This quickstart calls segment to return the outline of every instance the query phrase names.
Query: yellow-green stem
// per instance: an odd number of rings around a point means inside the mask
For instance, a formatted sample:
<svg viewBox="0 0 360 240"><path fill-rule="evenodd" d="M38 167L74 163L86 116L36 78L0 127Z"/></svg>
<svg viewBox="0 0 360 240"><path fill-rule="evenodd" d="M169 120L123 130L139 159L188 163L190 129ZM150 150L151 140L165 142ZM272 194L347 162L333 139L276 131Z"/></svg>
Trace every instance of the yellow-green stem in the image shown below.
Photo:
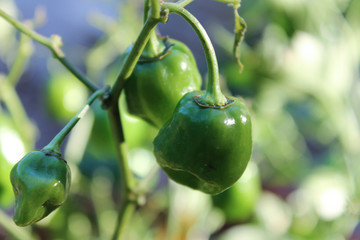
<svg viewBox="0 0 360 240"><path fill-rule="evenodd" d="M104 90L98 90L91 95L87 101L84 107L79 111L77 115L72 118L65 126L50 142L50 143L43 148L44 151L53 152L61 156L61 152L60 148L65 138L70 132L77 123L86 113L90 107L91 104L99 97L104 94Z"/></svg>
<svg viewBox="0 0 360 240"><path fill-rule="evenodd" d="M180 0L175 3L176 4L181 7L184 7L194 1L195 0Z"/></svg>

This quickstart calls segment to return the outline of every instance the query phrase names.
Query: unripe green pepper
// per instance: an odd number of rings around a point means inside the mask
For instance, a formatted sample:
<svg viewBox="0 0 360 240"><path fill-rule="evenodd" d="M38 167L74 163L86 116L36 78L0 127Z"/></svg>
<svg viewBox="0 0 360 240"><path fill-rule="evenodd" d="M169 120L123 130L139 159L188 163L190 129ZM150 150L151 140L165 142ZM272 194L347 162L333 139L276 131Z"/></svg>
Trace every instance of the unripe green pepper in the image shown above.
<svg viewBox="0 0 360 240"><path fill-rule="evenodd" d="M44 101L48 110L54 118L60 122L67 122L81 109L83 105L86 101L88 96L88 92L85 86L76 79L72 74L65 72L61 73L53 73L49 79L46 83L46 101Z"/></svg>
<svg viewBox="0 0 360 240"><path fill-rule="evenodd" d="M198 101L198 97L206 92L192 92L186 94L180 101L175 110L173 116L163 127L158 134L154 141L154 152L158 163L171 179L179 183L210 194L216 194L221 192L233 185L240 177L244 171L250 158L252 151L251 121L247 107L242 101L233 97L228 97L228 104L219 108L216 106L208 107L202 106Z"/></svg>
<svg viewBox="0 0 360 240"><path fill-rule="evenodd" d="M15 196L15 203L14 222L19 226L26 226L34 223L44 218L63 203L66 199L69 191L71 178L70 169L65 160L62 159L61 156L52 152L40 151L34 151L24 156L11 170L10 177Z"/></svg>
<svg viewBox="0 0 360 240"><path fill-rule="evenodd" d="M85 105L63 128L48 144L39 151L33 151L23 157L19 162L15 164L10 173L10 179L13 187L15 198L15 210L13 218L15 223L19 226L26 226L34 223L42 219L48 215L65 201L69 192L71 177L70 169L66 161L62 157L61 150L61 145L66 137L77 123L86 113L93 102L104 94L104 90L102 89L96 91L90 96Z"/></svg>
<svg viewBox="0 0 360 240"><path fill-rule="evenodd" d="M15 206L14 221L19 226L26 226L34 223L42 219L48 215L63 203L67 198L70 187L70 169L65 160L62 159L59 155L52 152L40 151L33 151L21 159L12 169L10 175L11 182L13 186L15 197Z"/></svg>
<svg viewBox="0 0 360 240"><path fill-rule="evenodd" d="M188 47L184 44L175 40L166 38L158 43L157 48L162 47L163 51L158 55L151 54L151 52L147 47L143 52L132 74L125 84L125 94L129 113L137 116L145 120L158 128L162 127L166 121L170 118L178 102L185 93L200 89L201 83L201 78L194 58Z"/></svg>
<svg viewBox="0 0 360 240"><path fill-rule="evenodd" d="M224 215L226 222L232 223L237 222L241 222L249 220L254 212L257 203L261 193L261 182L259 173L256 164L250 161L242 177L232 186L230 188L219 194L212 196L212 201L214 206L222 211Z"/></svg>

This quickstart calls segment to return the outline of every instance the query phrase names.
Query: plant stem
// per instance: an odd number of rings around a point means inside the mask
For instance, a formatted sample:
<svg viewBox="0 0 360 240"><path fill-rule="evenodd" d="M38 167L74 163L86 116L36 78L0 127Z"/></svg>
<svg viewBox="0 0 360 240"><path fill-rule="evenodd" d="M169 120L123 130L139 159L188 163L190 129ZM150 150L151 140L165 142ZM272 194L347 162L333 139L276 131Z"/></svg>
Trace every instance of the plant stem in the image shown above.
<svg viewBox="0 0 360 240"><path fill-rule="evenodd" d="M157 37L155 30L155 28L151 33L150 38L147 42L147 43L144 49L141 54L141 57L149 58L153 58L158 56L165 50L165 46L162 43ZM151 9L151 4L150 0L145 0L144 5L144 21L145 23L148 17L150 8L153 12L154 11L152 7Z"/></svg>
<svg viewBox="0 0 360 240"><path fill-rule="evenodd" d="M91 104L100 96L104 94L104 90L98 90L92 94L87 101L85 106L80 110L76 116L72 118L58 134L51 140L49 144L45 146L42 150L43 150L56 153L56 154L61 155L61 152L60 147L65 138L73 128L76 124L86 113L90 107Z"/></svg>
<svg viewBox="0 0 360 240"><path fill-rule="evenodd" d="M97 91L99 88L89 80L88 80L86 76L84 75L78 70L64 57L56 57L63 65L66 69L67 69L78 79L90 90L93 92Z"/></svg>
<svg viewBox="0 0 360 240"><path fill-rule="evenodd" d="M156 36L155 30L153 30L147 43L141 55L142 58L155 58L159 56L164 52L165 48L166 48L164 43L158 39L157 34Z"/></svg>
<svg viewBox="0 0 360 240"><path fill-rule="evenodd" d="M8 74L7 78L10 84L14 86L15 86L20 78L20 77L24 70L26 64L33 51L33 47L30 41L29 37L24 34L20 34L20 38L18 50L16 57Z"/></svg>
<svg viewBox="0 0 360 240"><path fill-rule="evenodd" d="M143 22L145 23L148 17L149 11L151 7L151 3L150 0L145 0L144 3L144 7L143 18Z"/></svg>
<svg viewBox="0 0 360 240"><path fill-rule="evenodd" d="M224 3L233 4L240 4L241 2L241 0L216 0L216 1Z"/></svg>
<svg viewBox="0 0 360 240"><path fill-rule="evenodd" d="M70 71L85 85L94 93L98 88L97 86L87 79L87 77L74 68L75 67L70 64L65 57L65 56L60 47L62 45L60 37L56 35L52 35L50 39L43 36L30 29L0 9L0 16L20 31L36 41L41 44L49 48L55 58L57 59Z"/></svg>
<svg viewBox="0 0 360 240"><path fill-rule="evenodd" d="M124 135L121 122L118 101L114 101L110 108L109 107L108 112L114 138L115 145L118 158L120 174L120 192L121 199L116 226L112 239L117 239L121 234L123 230L126 223L131 216L134 210L137 202L133 199L135 195L133 191L134 182L133 177L128 165L127 154L127 147L126 143L124 139Z"/></svg>
<svg viewBox="0 0 360 240"><path fill-rule="evenodd" d="M124 199L121 202L117 219L117 222L115 230L112 237L112 240L117 240L121 236L121 232L122 233L126 223L127 223L129 218L131 217L133 212L134 212L136 204L133 202Z"/></svg>
<svg viewBox="0 0 360 240"><path fill-rule="evenodd" d="M145 22L141 31L130 52L126 57L116 81L113 86L110 93L111 97L111 101L115 102L117 101L124 86L126 79L129 78L132 72L135 67L138 60L147 43L150 38L152 32L155 28L158 23L162 20L162 17L158 18L152 18L150 13L150 15Z"/></svg>
<svg viewBox="0 0 360 240"><path fill-rule="evenodd" d="M154 19L159 19L160 17L160 0L151 0L151 6L150 13L150 17Z"/></svg>
<svg viewBox="0 0 360 240"><path fill-rule="evenodd" d="M112 130L119 163L119 167L121 179L120 183L121 201L115 230L113 235L113 239L117 239L121 234L124 228L124 226L134 211L136 204L136 194L134 191L134 180L128 165L127 156L127 146L125 142L120 115L118 100L127 78L129 78L139 59L157 24L167 18L167 16L160 16L160 0L151 0L151 7L150 13L147 17L141 31L130 52L126 57L122 66L119 74L113 86L112 86L109 98L108 113ZM148 7L148 2L145 2L145 12Z"/></svg>
<svg viewBox="0 0 360 240"><path fill-rule="evenodd" d="M195 0L180 0L175 3L175 4L181 7L184 7L194 1Z"/></svg>
<svg viewBox="0 0 360 240"><path fill-rule="evenodd" d="M164 9L165 8L169 9L169 11L177 14L184 18L191 26L195 31L199 38L203 47L207 63L208 71L208 81L205 95L200 97L201 102L205 103L207 105L215 105L222 106L227 104L227 100L221 91L220 86L219 78L218 65L215 52L213 46L209 37L205 30L196 18L192 14L182 7L174 3L165 3L162 5Z"/></svg>

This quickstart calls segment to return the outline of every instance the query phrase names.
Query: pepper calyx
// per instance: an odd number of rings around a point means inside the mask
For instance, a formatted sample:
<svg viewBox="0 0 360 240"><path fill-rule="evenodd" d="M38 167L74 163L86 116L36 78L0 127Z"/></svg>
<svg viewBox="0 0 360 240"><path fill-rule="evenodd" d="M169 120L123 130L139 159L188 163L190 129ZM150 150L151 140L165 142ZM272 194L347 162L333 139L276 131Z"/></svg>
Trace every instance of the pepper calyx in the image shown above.
<svg viewBox="0 0 360 240"><path fill-rule="evenodd" d="M58 153L54 151L44 148L39 151L42 152L47 156L52 156L57 158L65 162L66 163L68 162L63 158L61 153Z"/></svg>
<svg viewBox="0 0 360 240"><path fill-rule="evenodd" d="M204 100L205 95L197 95L199 96L194 96L193 99L198 106L206 108L223 109L224 109L232 105L235 101L225 96L226 99L226 103L224 105L216 104L211 104L205 101Z"/></svg>
<svg viewBox="0 0 360 240"><path fill-rule="evenodd" d="M174 44L169 42L168 39L168 37L158 37L158 39L163 43L165 47L163 51L158 56L152 57L147 57L141 56L138 61L138 63L145 63L150 62L159 61L166 57L171 51L171 50L174 45Z"/></svg>

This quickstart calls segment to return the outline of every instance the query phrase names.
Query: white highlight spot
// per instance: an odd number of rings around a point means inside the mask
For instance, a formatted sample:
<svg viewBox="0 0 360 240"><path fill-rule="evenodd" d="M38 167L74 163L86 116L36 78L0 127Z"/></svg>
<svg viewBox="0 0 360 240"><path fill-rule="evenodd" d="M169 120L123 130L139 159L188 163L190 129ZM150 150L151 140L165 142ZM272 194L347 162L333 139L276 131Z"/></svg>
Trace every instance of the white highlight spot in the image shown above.
<svg viewBox="0 0 360 240"><path fill-rule="evenodd" d="M86 105L83 109L78 115L79 120L80 119L83 118L83 117L89 109L91 107L88 105Z"/></svg>
<svg viewBox="0 0 360 240"><path fill-rule="evenodd" d="M246 117L242 115L240 118L241 118L241 121L244 125L247 121L247 118Z"/></svg>
<svg viewBox="0 0 360 240"><path fill-rule="evenodd" d="M229 119L225 119L224 123L228 126L236 124L235 123L235 119L231 118L227 118Z"/></svg>
<svg viewBox="0 0 360 240"><path fill-rule="evenodd" d="M185 62L181 62L180 66L183 71L185 71L187 67L187 64Z"/></svg>

